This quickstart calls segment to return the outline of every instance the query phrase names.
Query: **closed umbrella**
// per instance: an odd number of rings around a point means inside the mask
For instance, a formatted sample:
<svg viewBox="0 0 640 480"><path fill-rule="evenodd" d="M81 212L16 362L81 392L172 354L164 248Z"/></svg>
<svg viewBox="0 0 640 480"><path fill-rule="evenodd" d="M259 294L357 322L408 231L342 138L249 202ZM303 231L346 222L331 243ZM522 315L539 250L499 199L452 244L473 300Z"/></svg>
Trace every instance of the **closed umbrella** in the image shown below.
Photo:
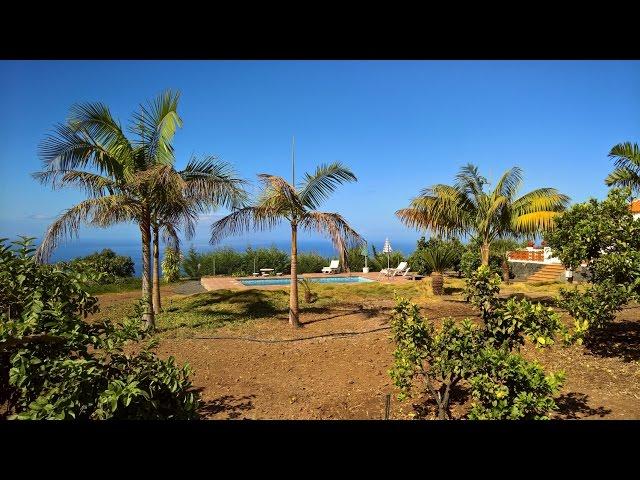
<svg viewBox="0 0 640 480"><path fill-rule="evenodd" d="M388 238L386 238L383 249L383 252L387 254L388 258L388 268L390 268L390 256L389 254L393 251L390 243Z"/></svg>

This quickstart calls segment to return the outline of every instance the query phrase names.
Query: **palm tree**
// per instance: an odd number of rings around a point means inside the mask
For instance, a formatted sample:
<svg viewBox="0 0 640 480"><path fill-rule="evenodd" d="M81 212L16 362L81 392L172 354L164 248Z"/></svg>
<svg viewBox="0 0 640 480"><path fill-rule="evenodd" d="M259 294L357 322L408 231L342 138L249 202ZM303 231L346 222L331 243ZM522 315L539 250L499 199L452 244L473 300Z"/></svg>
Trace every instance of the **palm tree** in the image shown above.
<svg viewBox="0 0 640 480"><path fill-rule="evenodd" d="M221 207L234 208L242 206L246 200L245 181L238 178L230 164L220 161L215 156L206 156L201 159L192 158L183 171L177 171L171 166L160 165L149 170L152 181L152 189L154 193L154 207L152 215L153 255L153 309L155 314L160 313L161 306L159 264L159 241L161 232L165 242L179 254L180 246L178 233L181 229L188 241L193 237L199 214Z"/></svg>
<svg viewBox="0 0 640 480"><path fill-rule="evenodd" d="M444 284L443 274L445 270L453 266L455 262L455 252L450 248L444 245L437 245L425 250L423 258L426 264L432 271L431 275L432 285L432 290L434 295L443 295L443 282Z"/></svg>
<svg viewBox="0 0 640 480"><path fill-rule="evenodd" d="M539 188L517 198L516 194L522 183L522 170L518 167L507 170L502 176L492 191L485 192L483 187L489 183L486 178L480 175L476 166L468 164L460 169L454 185L437 184L422 190L419 196L413 199L408 208L398 210L396 214L402 222L411 227L427 230L431 229L437 234L448 236L470 234L480 241L480 248L483 265L488 265L490 244L493 240L500 238L533 234L553 227L553 219L557 214L565 209L569 201L569 197L552 188Z"/></svg>
<svg viewBox="0 0 640 480"><path fill-rule="evenodd" d="M151 221L153 209L150 177L145 172L155 165L171 165L173 161L173 149L171 142L176 130L183 124L177 112L179 93L168 90L133 114L129 132L134 137L130 140L125 134L119 122L114 120L107 106L101 103L86 103L73 106L67 123L56 125L54 134L48 135L40 146L39 153L45 169L32 175L42 183L51 183L54 188L73 186L84 189L89 198L65 211L48 229L36 253L36 258L41 262L46 260L62 239L77 234L81 223L102 227L125 221L133 221L138 224L141 234L143 275L142 280L142 293L145 308L143 319L149 328L154 328L155 322L152 305L152 282L150 264Z"/></svg>
<svg viewBox="0 0 640 480"><path fill-rule="evenodd" d="M347 268L347 251L349 247L362 244L363 240L358 233L351 228L340 214L316 211L319 205L338 185L348 181L356 181L356 176L347 168L338 162L319 166L313 175L307 174L299 190L280 177L268 174L258 174L263 189L254 204L237 209L212 225L210 243L215 244L226 234L236 235L251 230L269 230L284 220L289 221L291 228L291 280L289 321L292 326L297 327L301 326L299 320L297 266L297 236L298 228L309 231L315 231L329 236L340 257L341 264Z"/></svg>
<svg viewBox="0 0 640 480"><path fill-rule="evenodd" d="M616 145L612 148L608 156L615 159L615 169L606 177L605 182L607 186L628 187L634 192L640 194L640 150L637 144L628 142Z"/></svg>

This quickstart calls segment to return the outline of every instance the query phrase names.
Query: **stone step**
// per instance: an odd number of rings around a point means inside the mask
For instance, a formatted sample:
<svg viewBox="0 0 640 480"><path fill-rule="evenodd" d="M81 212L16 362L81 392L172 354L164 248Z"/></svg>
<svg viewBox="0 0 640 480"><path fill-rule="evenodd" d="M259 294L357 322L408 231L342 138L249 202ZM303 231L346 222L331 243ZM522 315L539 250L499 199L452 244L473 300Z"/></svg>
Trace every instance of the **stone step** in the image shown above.
<svg viewBox="0 0 640 480"><path fill-rule="evenodd" d="M558 280L564 270L564 266L556 264L548 264L550 265L545 265L539 270L527 278L526 282L534 282L553 281Z"/></svg>

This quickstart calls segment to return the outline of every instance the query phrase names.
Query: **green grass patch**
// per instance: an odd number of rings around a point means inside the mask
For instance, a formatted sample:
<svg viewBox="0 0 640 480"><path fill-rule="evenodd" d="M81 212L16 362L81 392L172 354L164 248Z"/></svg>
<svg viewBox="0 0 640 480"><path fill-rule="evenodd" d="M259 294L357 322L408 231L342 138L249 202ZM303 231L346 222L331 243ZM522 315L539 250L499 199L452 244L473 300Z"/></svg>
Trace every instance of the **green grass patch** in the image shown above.
<svg viewBox="0 0 640 480"><path fill-rule="evenodd" d="M176 337L187 337L230 324L241 324L255 319L272 318L288 314L289 292L282 290L263 290L254 289L241 291L220 290L192 295L181 299L168 299L164 301L164 312L156 317L158 332L161 336Z"/></svg>

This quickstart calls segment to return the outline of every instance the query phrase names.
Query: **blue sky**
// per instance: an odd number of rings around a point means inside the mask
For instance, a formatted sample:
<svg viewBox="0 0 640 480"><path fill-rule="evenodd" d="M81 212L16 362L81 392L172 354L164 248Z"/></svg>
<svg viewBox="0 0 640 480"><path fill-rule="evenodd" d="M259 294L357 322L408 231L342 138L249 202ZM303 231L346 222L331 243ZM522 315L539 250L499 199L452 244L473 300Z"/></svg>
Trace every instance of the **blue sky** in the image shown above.
<svg viewBox="0 0 640 480"><path fill-rule="evenodd" d="M0 133L0 236L41 235L49 222L65 209L84 198L78 190L53 191L36 183L28 175L41 167L36 147L55 123L64 121L73 102L102 101L124 125L137 105L169 87L182 91L179 111L185 124L175 137L178 169L184 165L191 154L214 154L235 165L240 175L255 182L257 172L267 172L289 177L291 135L296 135L297 176L321 163L339 160L350 166L360 181L341 187L322 209L341 212L364 237L377 242L387 236L398 241L413 242L420 234L402 226L393 214L421 189L434 183L450 183L460 166L468 162L478 164L483 174L494 181L505 169L518 164L525 172L523 191L550 185L571 196L574 202L607 195L603 180L613 165L606 155L615 143L638 140L640 129L640 61L1 61L0 66ZM104 240L105 245L139 238L136 226L124 225L107 230L83 229L82 238ZM195 243L207 243L210 221L222 211L201 220ZM284 227L270 234L259 234L262 240L287 238Z"/></svg>

